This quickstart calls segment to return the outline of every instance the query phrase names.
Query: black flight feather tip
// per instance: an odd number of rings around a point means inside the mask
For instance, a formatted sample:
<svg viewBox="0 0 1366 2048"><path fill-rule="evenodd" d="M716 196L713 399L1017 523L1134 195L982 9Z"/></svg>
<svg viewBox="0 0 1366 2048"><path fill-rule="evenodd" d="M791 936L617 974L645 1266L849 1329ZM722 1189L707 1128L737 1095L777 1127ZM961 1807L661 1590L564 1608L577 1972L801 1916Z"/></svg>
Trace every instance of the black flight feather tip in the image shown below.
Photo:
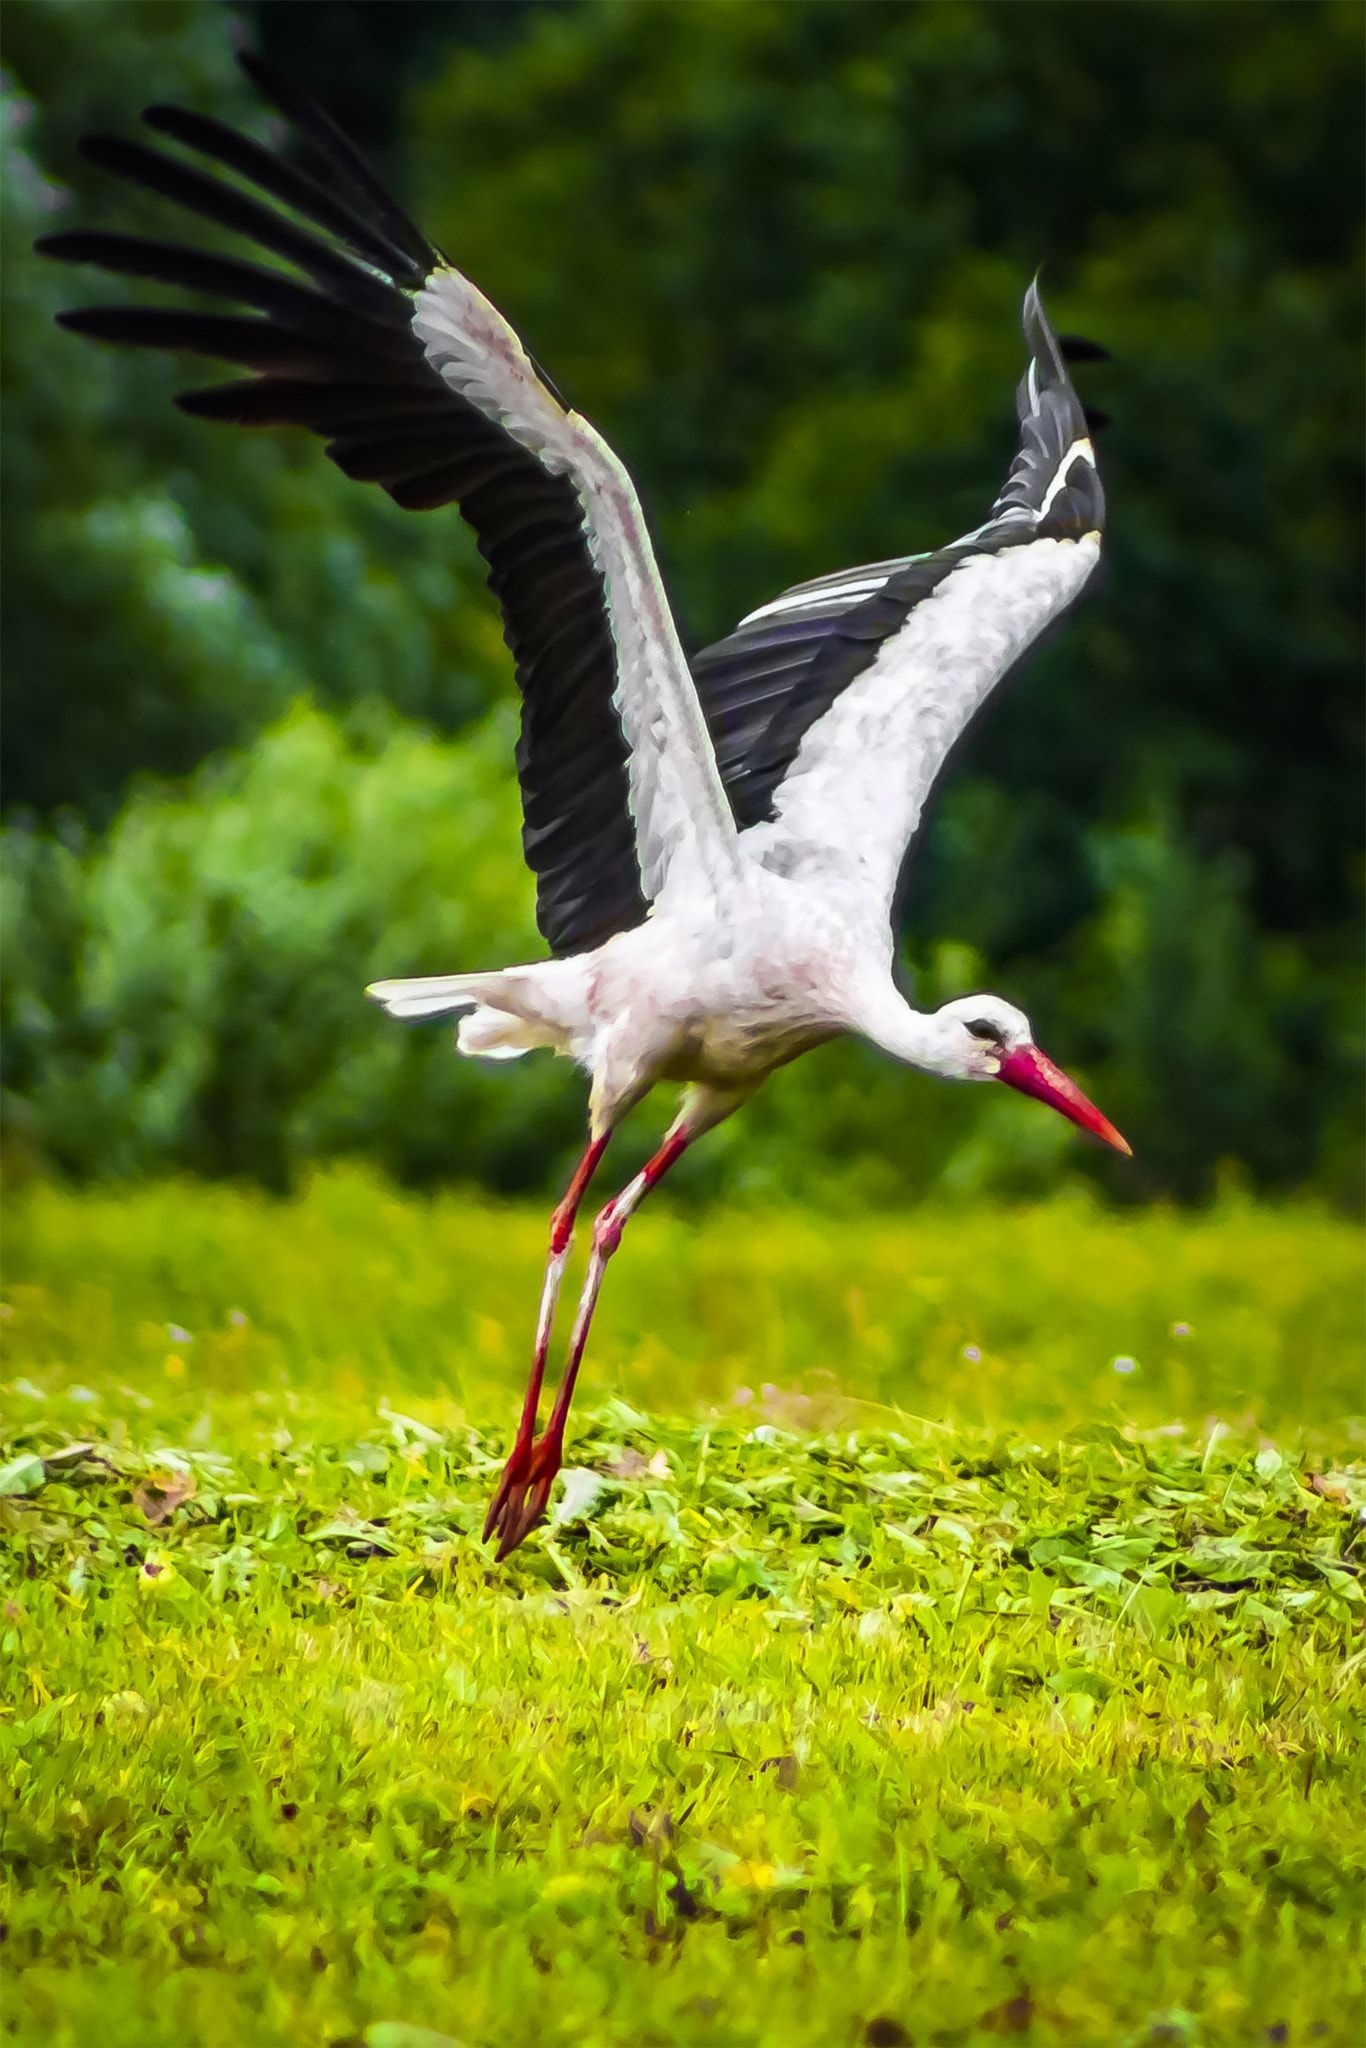
<svg viewBox="0 0 1366 2048"><path fill-rule="evenodd" d="M445 259L389 194L336 124L299 88L251 56L241 57L243 71L304 144L306 163L295 163L204 114L158 104L145 110L146 126L205 163L118 137L93 135L80 144L86 160L243 239L272 264L133 234L75 229L42 238L43 255L229 303L226 312L150 305L91 306L60 315L62 327L102 341L211 357L258 374L181 393L175 402L187 414L243 426L299 426L326 437L328 455L347 474L378 482L398 505L418 511L458 505L488 566L522 696L523 728L518 757L528 859L537 877L537 921L554 952L571 953L596 945L645 917L630 805L626 742L615 706L617 654L577 492L443 381L412 328L414 301Z"/></svg>
<svg viewBox="0 0 1366 2048"><path fill-rule="evenodd" d="M1070 364L1111 360L1111 352L1101 344L1087 337L1075 334L1066 333L1058 336L1058 344L1065 360Z"/></svg>
<svg viewBox="0 0 1366 2048"><path fill-rule="evenodd" d="M432 263L433 252L426 248L419 264L410 253L309 175L296 169L260 145L213 118L159 103L144 110L142 122L236 173L281 202L326 227L359 250L367 251L377 265L420 286Z"/></svg>
<svg viewBox="0 0 1366 2048"><path fill-rule="evenodd" d="M238 53L238 65L262 97L312 144L326 165L366 200L376 219L424 272L432 268L432 259L440 254L393 198L346 135L321 106L290 79L250 51Z"/></svg>
<svg viewBox="0 0 1366 2048"><path fill-rule="evenodd" d="M1018 392L1020 436L1016 457L986 525L930 555L868 566L797 586L694 658L693 667L725 784L742 827L772 818L777 793L807 734L925 604L972 558L1025 546L1040 538L1077 539L1104 526L1104 498L1094 465L1074 447L1103 416L1084 410L1068 374L1069 360L1102 360L1106 351L1080 337L1056 337L1043 308L1036 279L1024 298L1023 323L1031 360Z"/></svg>

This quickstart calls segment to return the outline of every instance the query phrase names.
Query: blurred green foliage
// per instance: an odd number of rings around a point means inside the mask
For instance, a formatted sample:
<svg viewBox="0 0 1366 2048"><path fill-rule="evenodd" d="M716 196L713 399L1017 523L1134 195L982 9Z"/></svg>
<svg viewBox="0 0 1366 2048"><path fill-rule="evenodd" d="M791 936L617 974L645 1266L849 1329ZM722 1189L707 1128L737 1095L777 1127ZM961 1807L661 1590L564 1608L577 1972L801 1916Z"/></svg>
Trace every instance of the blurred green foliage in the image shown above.
<svg viewBox="0 0 1366 2048"><path fill-rule="evenodd" d="M80 131L128 124L146 98L179 98L269 131L229 62L232 36L249 37L332 97L445 246L499 301L640 478L686 626L698 643L797 577L938 542L976 523L1010 454L1020 289L1041 259L1059 324L1098 334L1117 360L1087 372L1087 395L1116 416L1103 454L1114 525L1110 583L979 724L956 760L917 861L907 939L922 1002L988 984L1022 1002L1054 1055L1075 1062L1137 1149L1133 1168L1091 1156L1029 1106L919 1082L855 1047L832 1048L780 1076L690 1170L694 1183L816 1188L851 1202L997 1186L1028 1193L1075 1161L1120 1192L1202 1194L1228 1161L1260 1182L1351 1194L1359 1167L1360 475L1359 10L1345 5L811 4L209 9L186 0L12 0L6 11L6 848L10 1129L38 1156L82 1174L167 1163L282 1182L315 1155L364 1147L413 1178L454 1171L505 1188L550 1184L581 1121L575 1078L536 1060L506 1075L452 1061L445 1032L400 1035L358 1000L368 975L483 964L539 951L517 854L510 671L473 551L455 516L410 517L334 474L308 441L218 433L172 410L173 372L60 335L50 317L84 287L27 252L56 218L182 231L170 208L110 191L74 155Z"/></svg>

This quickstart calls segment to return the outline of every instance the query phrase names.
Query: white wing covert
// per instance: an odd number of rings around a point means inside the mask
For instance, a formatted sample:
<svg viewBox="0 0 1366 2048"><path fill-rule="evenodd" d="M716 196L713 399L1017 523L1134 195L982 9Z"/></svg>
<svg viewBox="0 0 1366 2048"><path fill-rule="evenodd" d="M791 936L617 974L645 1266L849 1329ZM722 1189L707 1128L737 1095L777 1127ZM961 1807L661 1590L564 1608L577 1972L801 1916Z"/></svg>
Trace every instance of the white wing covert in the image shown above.
<svg viewBox="0 0 1366 2048"><path fill-rule="evenodd" d="M905 850L948 752L980 705L1050 625L1080 597L1100 566L1104 503L1087 417L1069 378L1066 359L1103 355L1092 343L1057 339L1033 285L1022 309L1030 360L1017 397L1021 441L1010 471L986 524L935 553L849 570L797 586L746 618L736 632L695 659L694 671L747 850L781 871L854 884L871 917L889 915Z"/></svg>

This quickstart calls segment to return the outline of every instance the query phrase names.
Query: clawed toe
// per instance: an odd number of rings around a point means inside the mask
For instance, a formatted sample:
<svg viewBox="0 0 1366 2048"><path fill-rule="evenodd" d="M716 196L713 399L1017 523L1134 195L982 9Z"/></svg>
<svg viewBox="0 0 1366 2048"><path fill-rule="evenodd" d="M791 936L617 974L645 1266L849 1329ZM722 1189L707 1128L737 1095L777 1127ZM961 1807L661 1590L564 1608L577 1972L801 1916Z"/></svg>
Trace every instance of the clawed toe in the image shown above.
<svg viewBox="0 0 1366 2048"><path fill-rule="evenodd" d="M502 1563L544 1518L553 1482L561 1466L560 1445L548 1437L532 1445L513 1449L488 1512L483 1533L485 1542L497 1534L496 1562Z"/></svg>
<svg viewBox="0 0 1366 2048"><path fill-rule="evenodd" d="M514 1450L505 1465L497 1488L490 1502L482 1532L482 1541L487 1542L502 1522L508 1510L515 1490L519 1490L519 1480L524 1487L526 1466L529 1462L529 1451Z"/></svg>

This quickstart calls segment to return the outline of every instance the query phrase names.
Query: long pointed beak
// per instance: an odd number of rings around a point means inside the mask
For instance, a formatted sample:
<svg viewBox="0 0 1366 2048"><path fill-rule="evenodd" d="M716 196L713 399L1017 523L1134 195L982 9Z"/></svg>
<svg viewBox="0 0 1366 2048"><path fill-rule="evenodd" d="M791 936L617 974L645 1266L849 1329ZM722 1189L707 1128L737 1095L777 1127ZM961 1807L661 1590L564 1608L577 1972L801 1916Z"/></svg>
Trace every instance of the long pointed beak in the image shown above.
<svg viewBox="0 0 1366 2048"><path fill-rule="evenodd" d="M1046 1103L1083 1129L1093 1134L1124 1155L1132 1157L1132 1147L1088 1099L1076 1084L1035 1045L1025 1045L1008 1052L1000 1063L998 1078L1017 1091Z"/></svg>

